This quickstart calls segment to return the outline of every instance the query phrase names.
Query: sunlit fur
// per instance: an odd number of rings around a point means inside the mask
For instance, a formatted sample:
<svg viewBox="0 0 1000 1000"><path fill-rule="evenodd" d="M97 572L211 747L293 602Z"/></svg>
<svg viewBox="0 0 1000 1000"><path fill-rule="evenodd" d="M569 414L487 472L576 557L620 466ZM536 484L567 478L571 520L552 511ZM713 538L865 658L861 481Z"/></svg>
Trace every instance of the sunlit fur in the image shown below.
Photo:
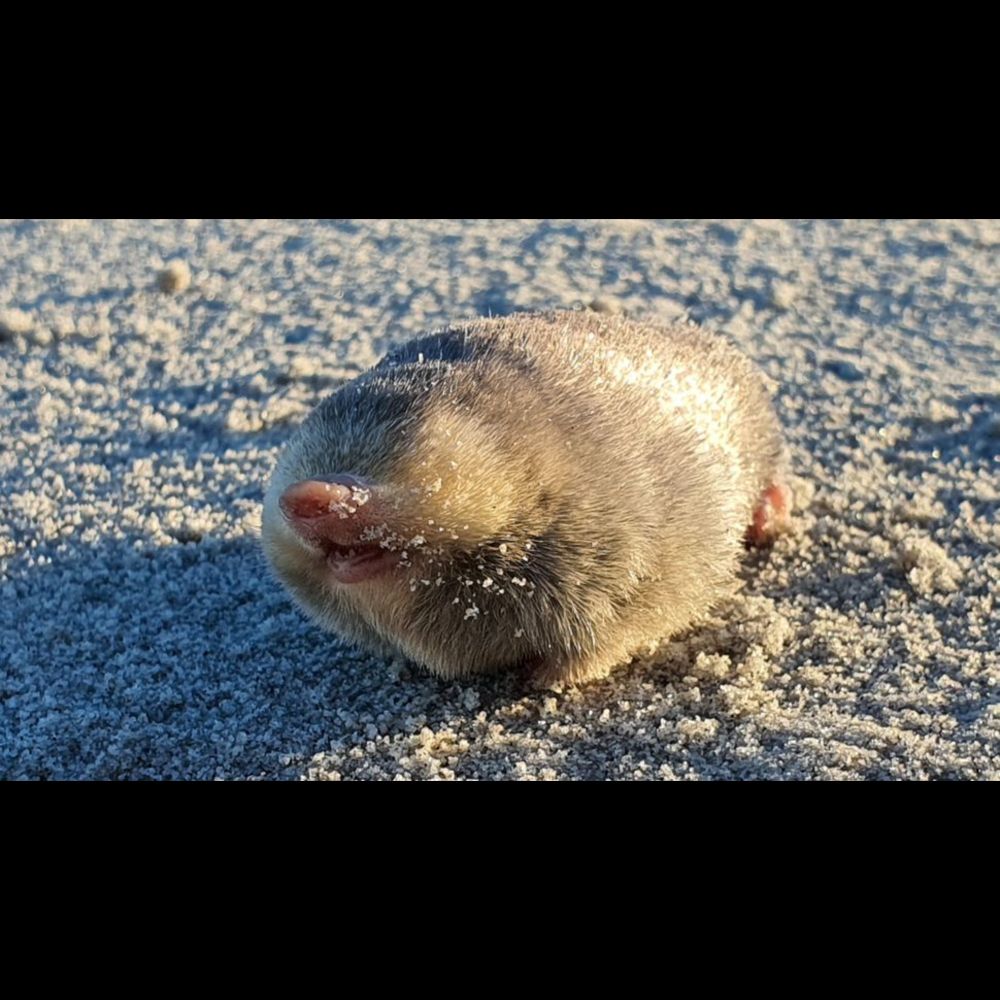
<svg viewBox="0 0 1000 1000"><path fill-rule="evenodd" d="M301 606L318 622L381 654L401 653L442 676L454 677L530 665L542 682L599 678L643 647L682 629L733 588L742 539L759 496L776 478L782 449L778 425L762 383L749 362L723 339L687 325L660 328L587 312L527 314L478 321L414 340L320 404L287 444L263 503L263 544L273 568ZM353 473L383 487L392 499L380 539L405 555L401 565L381 577L348 586L332 581L323 558L298 539L278 509L278 497L293 482L340 473Z"/></svg>

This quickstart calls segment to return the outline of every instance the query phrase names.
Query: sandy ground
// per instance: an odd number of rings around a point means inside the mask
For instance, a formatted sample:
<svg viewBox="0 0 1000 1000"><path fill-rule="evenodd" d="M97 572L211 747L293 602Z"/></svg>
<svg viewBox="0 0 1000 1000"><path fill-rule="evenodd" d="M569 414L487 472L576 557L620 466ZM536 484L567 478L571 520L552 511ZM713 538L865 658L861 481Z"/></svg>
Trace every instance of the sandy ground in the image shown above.
<svg viewBox="0 0 1000 1000"><path fill-rule="evenodd" d="M775 222L519 221L324 223L179 221L0 223L0 776L8 778L1000 778L1000 628L997 610L1000 479L1000 224L970 222ZM471 686L434 680L412 665L376 661L308 624L268 574L257 544L259 499L282 442L318 399L410 334L460 318L532 307L574 307L597 299L645 318L689 316L730 334L773 378L793 457L800 505L794 532L767 554L747 554L742 593L707 624L596 686L562 693L526 693L507 677ZM157 272L173 257L188 263L191 284L168 294L156 290Z"/></svg>

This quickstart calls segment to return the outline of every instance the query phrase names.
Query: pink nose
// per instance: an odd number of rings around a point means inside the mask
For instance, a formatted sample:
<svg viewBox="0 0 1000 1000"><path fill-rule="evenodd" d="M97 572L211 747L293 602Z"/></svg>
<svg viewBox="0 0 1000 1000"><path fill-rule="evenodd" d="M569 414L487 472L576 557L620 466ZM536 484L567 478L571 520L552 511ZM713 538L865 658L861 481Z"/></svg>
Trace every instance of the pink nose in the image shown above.
<svg viewBox="0 0 1000 1000"><path fill-rule="evenodd" d="M360 484L351 476L338 476L328 478L302 481L289 486L280 497L279 505L284 514L291 519L313 519L325 516L338 510L342 512L352 497L354 490Z"/></svg>
<svg viewBox="0 0 1000 1000"><path fill-rule="evenodd" d="M358 508L366 503L370 495L369 487L355 476L342 475L338 476L325 476L321 479L306 479L299 483L293 483L279 498L278 503L285 517L308 520L334 513L350 513L350 507Z"/></svg>
<svg viewBox="0 0 1000 1000"><path fill-rule="evenodd" d="M385 530L386 494L354 475L338 475L298 482L286 488L279 498L279 505L291 529L319 555L324 555L329 578L343 585L357 584L385 574L400 561L399 553L378 540Z"/></svg>
<svg viewBox="0 0 1000 1000"><path fill-rule="evenodd" d="M346 474L336 475L298 482L286 488L279 498L279 505L290 527L303 539L313 545L324 547L329 544L352 544L359 540L361 534L379 514L379 504L375 498L373 488L358 477Z"/></svg>

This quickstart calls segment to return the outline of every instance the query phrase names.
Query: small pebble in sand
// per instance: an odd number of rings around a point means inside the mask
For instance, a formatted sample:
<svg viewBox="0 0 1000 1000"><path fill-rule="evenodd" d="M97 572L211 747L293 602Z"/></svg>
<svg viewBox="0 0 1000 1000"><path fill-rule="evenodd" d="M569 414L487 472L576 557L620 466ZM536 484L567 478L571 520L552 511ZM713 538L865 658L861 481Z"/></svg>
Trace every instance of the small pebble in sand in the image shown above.
<svg viewBox="0 0 1000 1000"><path fill-rule="evenodd" d="M7 309L0 311L0 340L12 337L19 334L25 334L31 331L34 325L31 315L18 309Z"/></svg>
<svg viewBox="0 0 1000 1000"><path fill-rule="evenodd" d="M191 280L191 275L189 267L184 261L175 260L168 263L164 269L160 271L157 280L158 289L167 294L173 294L181 292L189 287Z"/></svg>
<svg viewBox="0 0 1000 1000"><path fill-rule="evenodd" d="M917 593L923 596L928 596L936 591L946 593L956 590L961 582L963 574L959 566L940 545L928 538L917 535L909 535L903 539L897 549L896 558L897 564L902 571L906 573L908 581Z"/></svg>
<svg viewBox="0 0 1000 1000"><path fill-rule="evenodd" d="M774 282L771 291L771 302L774 307L780 310L788 310L793 304L798 294L798 288L794 283L782 281Z"/></svg>
<svg viewBox="0 0 1000 1000"><path fill-rule="evenodd" d="M949 424L959 419L960 413L955 407L944 401L939 399L931 399L926 408L926 421L932 424L938 425Z"/></svg>

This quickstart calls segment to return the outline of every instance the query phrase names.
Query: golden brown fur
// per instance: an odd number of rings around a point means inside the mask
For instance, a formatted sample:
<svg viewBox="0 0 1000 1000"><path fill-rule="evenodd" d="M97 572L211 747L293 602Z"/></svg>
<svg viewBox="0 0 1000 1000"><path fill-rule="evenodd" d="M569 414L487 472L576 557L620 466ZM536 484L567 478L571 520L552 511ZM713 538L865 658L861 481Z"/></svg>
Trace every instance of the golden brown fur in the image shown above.
<svg viewBox="0 0 1000 1000"><path fill-rule="evenodd" d="M262 542L272 566L302 607L319 622L380 653L400 652L444 677L478 674L531 664L539 679L581 681L603 676L645 645L681 630L732 588L744 533L761 492L778 478L781 443L777 422L759 377L747 360L724 340L691 326L653 327L612 316L574 313L521 314L471 323L414 340L323 402L297 431L282 455L265 499ZM345 587L329 579L323 559L289 529L277 505L278 496L293 482L345 472L388 487L394 499L379 538L405 555L399 567L381 576Z"/></svg>

